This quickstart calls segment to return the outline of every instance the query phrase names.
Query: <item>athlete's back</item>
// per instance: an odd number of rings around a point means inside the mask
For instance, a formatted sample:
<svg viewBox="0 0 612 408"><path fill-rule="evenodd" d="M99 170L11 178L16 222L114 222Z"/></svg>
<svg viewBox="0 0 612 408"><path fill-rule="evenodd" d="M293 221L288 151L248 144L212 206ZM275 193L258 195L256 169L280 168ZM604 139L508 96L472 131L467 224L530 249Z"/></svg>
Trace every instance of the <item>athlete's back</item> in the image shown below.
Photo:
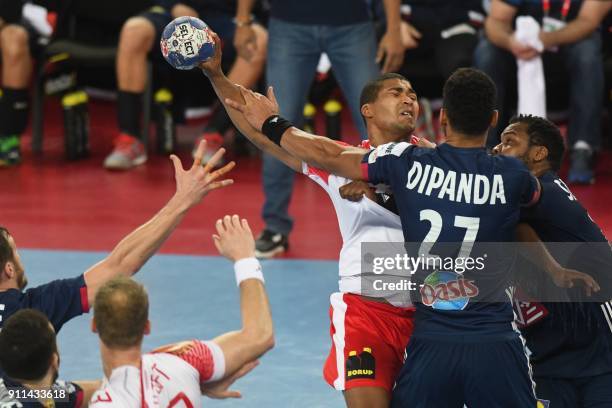
<svg viewBox="0 0 612 408"><path fill-rule="evenodd" d="M162 408L178 406L202 407L200 384L205 382L219 379L224 371L223 355L218 345L212 342L191 341L169 353L149 353L142 356L140 368L129 365L124 365L113 370L109 378L105 378L101 388L92 396L90 407L123 407L127 408L138 407Z"/></svg>

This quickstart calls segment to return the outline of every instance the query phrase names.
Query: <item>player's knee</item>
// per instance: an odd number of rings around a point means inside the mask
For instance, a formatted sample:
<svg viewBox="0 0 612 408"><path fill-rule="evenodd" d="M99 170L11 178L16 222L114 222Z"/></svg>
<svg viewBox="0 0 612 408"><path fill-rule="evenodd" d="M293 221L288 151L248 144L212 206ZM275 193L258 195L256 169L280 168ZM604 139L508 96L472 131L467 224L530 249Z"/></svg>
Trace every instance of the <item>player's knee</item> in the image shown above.
<svg viewBox="0 0 612 408"><path fill-rule="evenodd" d="M121 31L119 45L119 52L138 53L148 53L152 48L155 35L155 30L150 21L142 17L134 17L126 21Z"/></svg>
<svg viewBox="0 0 612 408"><path fill-rule="evenodd" d="M5 63L14 63L29 57L29 36L26 30L22 27L15 25L8 25L0 31L0 47L2 51L2 57Z"/></svg>

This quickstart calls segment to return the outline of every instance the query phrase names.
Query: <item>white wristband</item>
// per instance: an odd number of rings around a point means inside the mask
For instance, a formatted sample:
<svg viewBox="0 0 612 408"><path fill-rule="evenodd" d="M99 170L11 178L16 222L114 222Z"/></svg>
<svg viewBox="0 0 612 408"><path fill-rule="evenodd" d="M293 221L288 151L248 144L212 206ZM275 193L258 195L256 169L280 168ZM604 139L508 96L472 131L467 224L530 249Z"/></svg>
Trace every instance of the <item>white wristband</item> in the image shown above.
<svg viewBox="0 0 612 408"><path fill-rule="evenodd" d="M235 262L234 267L235 275L238 287L242 281L249 279L257 279L264 283L261 265L255 257L241 259Z"/></svg>

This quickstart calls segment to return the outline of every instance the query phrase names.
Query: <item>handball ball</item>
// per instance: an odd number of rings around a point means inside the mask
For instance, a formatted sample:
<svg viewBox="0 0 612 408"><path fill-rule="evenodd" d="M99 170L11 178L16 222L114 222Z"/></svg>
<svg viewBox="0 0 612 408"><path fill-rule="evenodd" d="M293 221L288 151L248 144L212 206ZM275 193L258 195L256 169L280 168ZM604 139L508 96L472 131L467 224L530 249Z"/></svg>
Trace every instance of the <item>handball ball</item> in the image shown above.
<svg viewBox="0 0 612 408"><path fill-rule="evenodd" d="M162 54L168 63L177 69L184 70L189 70L197 66L209 58L214 54L214 42L209 28L204 22L194 17L185 16L177 18L168 24L163 31L160 42Z"/></svg>

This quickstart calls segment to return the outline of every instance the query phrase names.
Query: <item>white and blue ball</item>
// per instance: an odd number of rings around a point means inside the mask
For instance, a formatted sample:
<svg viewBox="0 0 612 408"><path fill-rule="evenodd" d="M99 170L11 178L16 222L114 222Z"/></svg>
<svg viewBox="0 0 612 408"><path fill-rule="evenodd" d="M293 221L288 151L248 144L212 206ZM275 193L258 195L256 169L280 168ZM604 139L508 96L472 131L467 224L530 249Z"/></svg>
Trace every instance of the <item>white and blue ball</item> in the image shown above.
<svg viewBox="0 0 612 408"><path fill-rule="evenodd" d="M166 26L161 36L160 45L163 57L175 68L182 70L189 70L197 66L209 58L214 54L214 42L209 27L201 20L195 17L183 16L175 19Z"/></svg>

